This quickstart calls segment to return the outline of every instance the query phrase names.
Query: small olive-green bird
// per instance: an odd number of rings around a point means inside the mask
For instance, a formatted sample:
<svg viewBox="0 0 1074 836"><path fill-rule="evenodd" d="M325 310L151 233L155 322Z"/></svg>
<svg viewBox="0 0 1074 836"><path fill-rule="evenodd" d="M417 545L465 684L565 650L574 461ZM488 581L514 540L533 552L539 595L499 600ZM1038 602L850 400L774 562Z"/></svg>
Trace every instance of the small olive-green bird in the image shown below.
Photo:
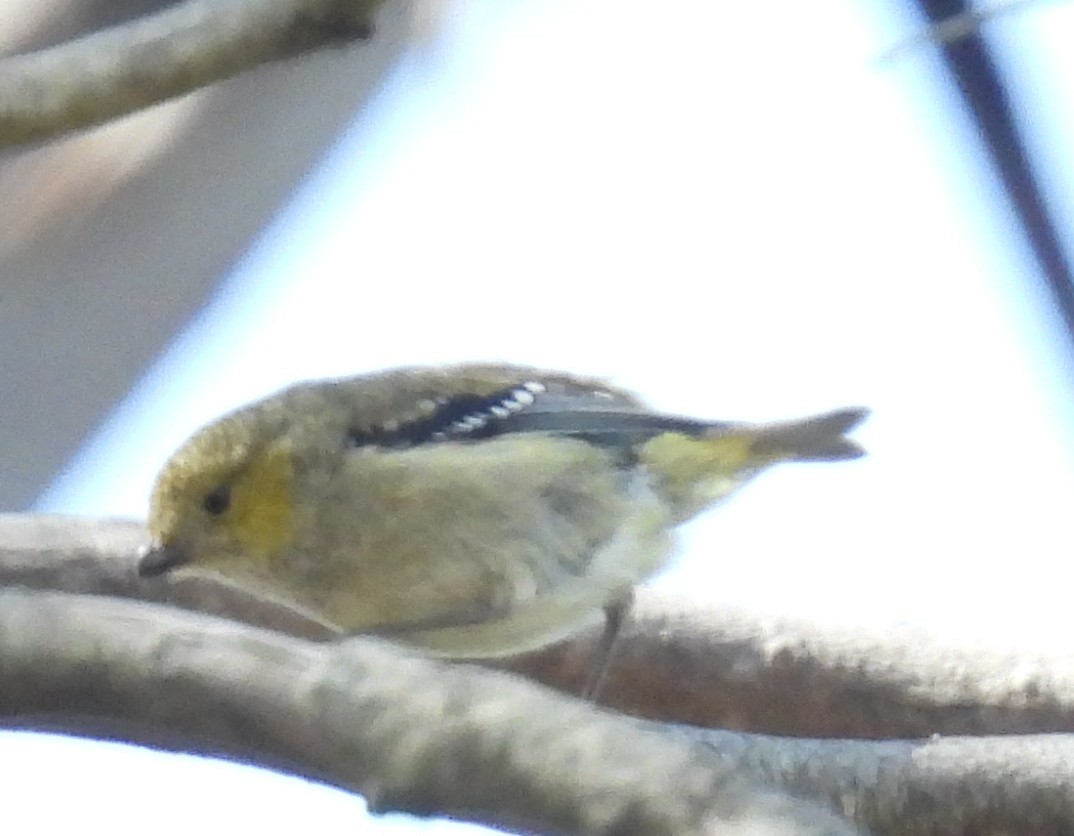
<svg viewBox="0 0 1074 836"><path fill-rule="evenodd" d="M141 576L154 576L183 567L207 573L298 610L341 632L396 635L433 653L456 658L496 657L535 649L564 638L629 597L634 586L667 562L672 528L717 502L762 469L777 462L854 459L863 451L844 435L866 415L854 407L782 424L715 423L653 413L632 395L601 382L548 371L502 365L468 365L442 368L409 368L347 379L301 383L222 418L197 432L166 463L153 490L149 524L154 546L138 565Z"/></svg>

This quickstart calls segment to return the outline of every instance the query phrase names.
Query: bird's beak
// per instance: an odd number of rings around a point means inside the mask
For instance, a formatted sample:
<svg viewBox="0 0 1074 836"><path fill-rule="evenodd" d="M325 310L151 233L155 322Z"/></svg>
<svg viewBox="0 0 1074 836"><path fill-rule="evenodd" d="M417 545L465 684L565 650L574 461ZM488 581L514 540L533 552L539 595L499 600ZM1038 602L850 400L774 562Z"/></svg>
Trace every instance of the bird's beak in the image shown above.
<svg viewBox="0 0 1074 836"><path fill-rule="evenodd" d="M171 569L187 562L189 558L185 550L175 545L163 545L153 547L144 554L139 561L137 570L140 577L155 577L161 575Z"/></svg>

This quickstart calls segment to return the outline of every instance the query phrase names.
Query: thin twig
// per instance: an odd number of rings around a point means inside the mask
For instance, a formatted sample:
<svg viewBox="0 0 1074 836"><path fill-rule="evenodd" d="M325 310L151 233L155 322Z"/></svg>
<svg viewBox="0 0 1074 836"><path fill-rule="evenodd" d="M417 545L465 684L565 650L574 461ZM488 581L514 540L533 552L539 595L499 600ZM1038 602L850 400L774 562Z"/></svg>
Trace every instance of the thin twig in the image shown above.
<svg viewBox="0 0 1074 836"><path fill-rule="evenodd" d="M1009 0L1009 2L999 3L983 8L974 8L960 14L953 15L918 32L896 43L883 52L877 59L878 64L884 64L894 61L902 55L926 44L940 45L953 43L978 33L983 25L1002 16L1022 11L1027 7L1040 6L1044 0Z"/></svg>

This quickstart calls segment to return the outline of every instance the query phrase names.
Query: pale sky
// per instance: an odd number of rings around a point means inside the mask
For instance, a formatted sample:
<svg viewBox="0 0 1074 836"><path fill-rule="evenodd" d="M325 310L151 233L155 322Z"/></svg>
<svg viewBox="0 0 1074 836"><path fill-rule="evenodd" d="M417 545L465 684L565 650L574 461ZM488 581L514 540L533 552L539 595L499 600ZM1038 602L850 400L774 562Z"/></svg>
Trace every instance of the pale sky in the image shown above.
<svg viewBox="0 0 1074 836"><path fill-rule="evenodd" d="M256 245L203 316L182 336L40 503L39 509L143 517L152 476L175 446L205 420L296 380L416 363L501 359L606 376L669 411L721 419L785 418L845 405L869 405L874 414L858 434L869 458L841 465L788 466L767 474L684 531L676 563L656 583L717 605L878 629L907 623L951 641L1002 643L1025 648L1060 646L1071 631L1068 513L1074 502L1072 367L1043 293L1029 293L1032 265L971 142L972 135L928 47L880 68L874 59L918 24L889 14L896 3L642 3L630 0L463 0L435 39L417 45L335 150ZM96 818L117 833L184 830L223 814L263 832L353 833L361 800L308 783L227 765L96 744L0 735L0 779L6 802L49 833ZM1001 18L993 29L1022 96L1062 216L1070 219L1071 173L1053 160L1074 145L1067 34L1074 28L1074 4L1057 3Z"/></svg>

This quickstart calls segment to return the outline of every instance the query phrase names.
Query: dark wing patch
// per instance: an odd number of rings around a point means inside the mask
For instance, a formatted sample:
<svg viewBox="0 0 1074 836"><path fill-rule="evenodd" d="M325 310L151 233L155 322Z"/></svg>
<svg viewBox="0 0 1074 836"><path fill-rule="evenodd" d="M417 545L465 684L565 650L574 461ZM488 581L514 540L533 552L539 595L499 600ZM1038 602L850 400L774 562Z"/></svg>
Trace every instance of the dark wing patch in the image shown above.
<svg viewBox="0 0 1074 836"><path fill-rule="evenodd" d="M630 447L661 433L672 432L696 435L719 428L720 424L651 413L597 391L575 392L550 391L539 381L528 381L485 395L461 394L424 399L409 418L363 429L354 429L348 435L352 446L398 449L447 441L475 441L512 433L536 433L569 436L610 447Z"/></svg>
<svg viewBox="0 0 1074 836"><path fill-rule="evenodd" d="M360 430L353 428L349 434L349 442L354 446L372 446L392 448L404 448L429 443L483 439L511 431L504 427L511 417L532 406L546 390L544 384L530 381L486 395L461 394L431 398L421 402L415 415L404 420Z"/></svg>

